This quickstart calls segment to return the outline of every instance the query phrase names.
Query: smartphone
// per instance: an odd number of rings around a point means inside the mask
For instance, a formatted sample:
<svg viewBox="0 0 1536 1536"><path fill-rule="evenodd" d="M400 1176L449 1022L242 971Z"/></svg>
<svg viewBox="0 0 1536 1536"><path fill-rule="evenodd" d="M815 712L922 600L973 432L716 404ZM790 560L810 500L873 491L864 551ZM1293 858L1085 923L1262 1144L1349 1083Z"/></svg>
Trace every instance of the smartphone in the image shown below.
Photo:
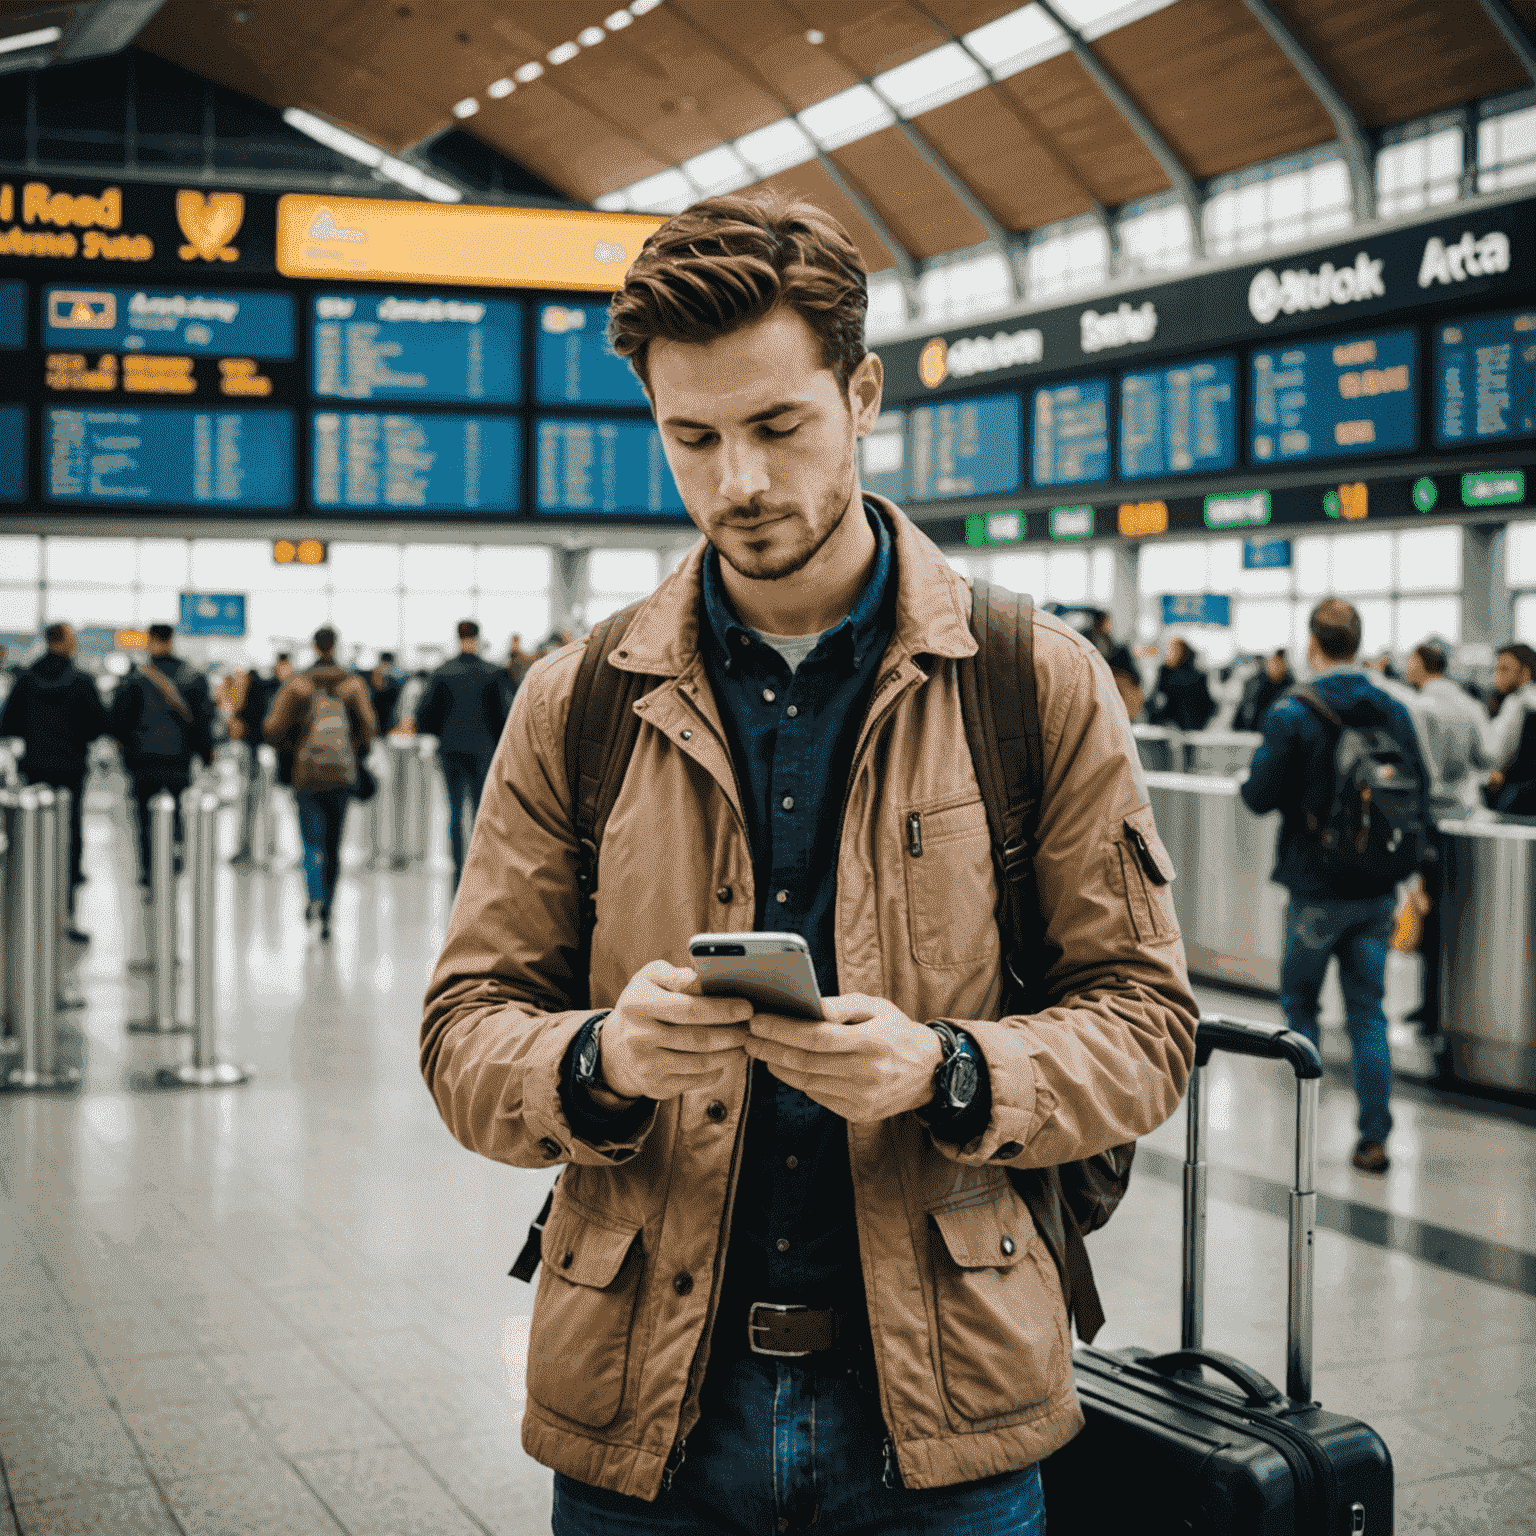
<svg viewBox="0 0 1536 1536"><path fill-rule="evenodd" d="M702 933L689 940L689 954L705 995L743 997L752 1003L756 1011L780 1014L818 1022L825 1018L807 942L798 934L778 932Z"/></svg>

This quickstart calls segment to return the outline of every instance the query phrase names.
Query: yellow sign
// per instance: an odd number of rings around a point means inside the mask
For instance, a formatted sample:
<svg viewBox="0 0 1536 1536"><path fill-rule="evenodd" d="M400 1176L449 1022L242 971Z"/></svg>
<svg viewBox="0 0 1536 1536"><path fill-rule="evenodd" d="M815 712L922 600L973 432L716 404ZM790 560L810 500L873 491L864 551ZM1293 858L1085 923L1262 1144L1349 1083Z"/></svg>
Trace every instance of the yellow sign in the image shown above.
<svg viewBox="0 0 1536 1536"><path fill-rule="evenodd" d="M358 281L432 283L611 291L617 288L648 235L664 221L658 216L441 204L289 194L279 200L276 251L277 268L285 277Z"/></svg>
<svg viewBox="0 0 1536 1536"><path fill-rule="evenodd" d="M205 195L197 190L177 190L175 206L178 223L189 244L180 247L178 254L183 261L195 260L232 262L239 259L239 251L228 244L242 226L244 213L244 200L242 194L221 192Z"/></svg>
<svg viewBox="0 0 1536 1536"><path fill-rule="evenodd" d="M1341 484L1338 488L1341 517L1347 520L1363 520L1367 518L1369 509L1369 497L1368 484L1361 482L1349 484Z"/></svg>
<svg viewBox="0 0 1536 1536"><path fill-rule="evenodd" d="M920 352L918 367L919 378L926 388L936 388L948 377L947 344L943 338L937 337L927 342Z"/></svg>
<svg viewBox="0 0 1536 1536"><path fill-rule="evenodd" d="M190 356L164 356L129 354L122 359L124 391L129 392L164 394L191 394L196 392L196 381L193 375L193 362Z"/></svg>
<svg viewBox="0 0 1536 1536"><path fill-rule="evenodd" d="M327 563L328 547L324 541L310 536L298 539L280 538L273 542L273 559L276 564L292 564L315 565Z"/></svg>
<svg viewBox="0 0 1536 1536"><path fill-rule="evenodd" d="M121 228L123 216L123 196L121 187L106 187L99 196L53 191L45 182L35 181L22 184L19 200L12 183L0 183L0 225L11 225L0 229L0 256L35 257L72 259L80 255L89 260L143 262L153 259L155 245L148 235L108 234ZM74 233L75 228L85 231L83 238ZM19 214L20 225L11 223Z"/></svg>
<svg viewBox="0 0 1536 1536"><path fill-rule="evenodd" d="M1141 537L1165 533L1168 527L1168 509L1165 501L1145 501L1147 502L1121 504L1118 509L1118 532L1125 537Z"/></svg>
<svg viewBox="0 0 1536 1536"><path fill-rule="evenodd" d="M114 634L114 645L117 650L124 651L148 649L149 637L147 631L135 629L117 629Z"/></svg>

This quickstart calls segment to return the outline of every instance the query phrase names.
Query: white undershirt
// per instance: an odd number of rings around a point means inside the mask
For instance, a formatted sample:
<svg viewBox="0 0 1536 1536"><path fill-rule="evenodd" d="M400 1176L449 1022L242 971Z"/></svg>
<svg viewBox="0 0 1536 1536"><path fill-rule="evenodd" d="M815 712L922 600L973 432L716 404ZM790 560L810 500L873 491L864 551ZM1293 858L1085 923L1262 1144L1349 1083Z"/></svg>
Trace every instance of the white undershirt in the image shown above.
<svg viewBox="0 0 1536 1536"><path fill-rule="evenodd" d="M779 654L793 674L821 640L821 632L799 636L780 636L752 629L751 633L759 641Z"/></svg>

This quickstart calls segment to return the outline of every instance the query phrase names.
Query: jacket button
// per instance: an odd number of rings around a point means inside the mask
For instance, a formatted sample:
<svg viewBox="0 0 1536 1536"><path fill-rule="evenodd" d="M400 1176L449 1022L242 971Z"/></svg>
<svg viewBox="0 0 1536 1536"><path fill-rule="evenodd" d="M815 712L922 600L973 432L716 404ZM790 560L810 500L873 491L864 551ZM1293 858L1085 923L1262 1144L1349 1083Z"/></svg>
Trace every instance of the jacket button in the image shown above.
<svg viewBox="0 0 1536 1536"><path fill-rule="evenodd" d="M708 1104L706 1112L709 1119L716 1122L723 1121L728 1113L726 1107L722 1101L716 1100Z"/></svg>
<svg viewBox="0 0 1536 1536"><path fill-rule="evenodd" d="M1019 1155L1023 1149L1021 1144L1013 1141L1009 1141L1001 1145L992 1155L993 1160L1001 1160L1010 1159Z"/></svg>
<svg viewBox="0 0 1536 1536"><path fill-rule="evenodd" d="M733 899L733 888L728 885L723 885L716 891L716 898L719 903L724 904L730 904Z"/></svg>
<svg viewBox="0 0 1536 1536"><path fill-rule="evenodd" d="M554 1139L546 1137L541 1140L539 1144L541 1149L546 1156L552 1158L558 1156L561 1150L560 1146Z"/></svg>
<svg viewBox="0 0 1536 1536"><path fill-rule="evenodd" d="M563 1255L560 1261L560 1266L566 1269L570 1268L574 1259L574 1252L568 1249Z"/></svg>
<svg viewBox="0 0 1536 1536"><path fill-rule="evenodd" d="M679 1272L674 1278L673 1283L674 1289L679 1296L687 1296L693 1288L693 1278L688 1272Z"/></svg>
<svg viewBox="0 0 1536 1536"><path fill-rule="evenodd" d="M684 730L680 733L682 741L687 741L691 740L692 732L691 730Z"/></svg>
<svg viewBox="0 0 1536 1536"><path fill-rule="evenodd" d="M1000 1245L1002 1253L1006 1256L1012 1256L1016 1249L1016 1245L1011 1236L1006 1235L1002 1237Z"/></svg>

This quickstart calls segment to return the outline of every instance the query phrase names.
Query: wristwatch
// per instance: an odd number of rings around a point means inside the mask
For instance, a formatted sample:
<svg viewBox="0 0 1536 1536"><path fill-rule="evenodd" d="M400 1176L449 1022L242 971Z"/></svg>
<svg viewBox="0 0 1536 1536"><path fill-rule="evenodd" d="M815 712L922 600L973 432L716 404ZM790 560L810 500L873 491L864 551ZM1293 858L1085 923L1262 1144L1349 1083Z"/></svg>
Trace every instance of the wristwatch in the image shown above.
<svg viewBox="0 0 1536 1536"><path fill-rule="evenodd" d="M942 1060L934 1075L934 1098L929 1107L929 1113L957 1115L970 1107L978 1090L979 1074L974 1045L969 1038L943 1021L930 1021L928 1026L939 1035L944 1053Z"/></svg>
<svg viewBox="0 0 1536 1536"><path fill-rule="evenodd" d="M587 1020L582 1029L582 1037L573 1060L573 1071L576 1084L586 1091L599 1090L610 1091L603 1077L601 1067L601 1047L600 1040L602 1023L611 1009L596 1014Z"/></svg>

